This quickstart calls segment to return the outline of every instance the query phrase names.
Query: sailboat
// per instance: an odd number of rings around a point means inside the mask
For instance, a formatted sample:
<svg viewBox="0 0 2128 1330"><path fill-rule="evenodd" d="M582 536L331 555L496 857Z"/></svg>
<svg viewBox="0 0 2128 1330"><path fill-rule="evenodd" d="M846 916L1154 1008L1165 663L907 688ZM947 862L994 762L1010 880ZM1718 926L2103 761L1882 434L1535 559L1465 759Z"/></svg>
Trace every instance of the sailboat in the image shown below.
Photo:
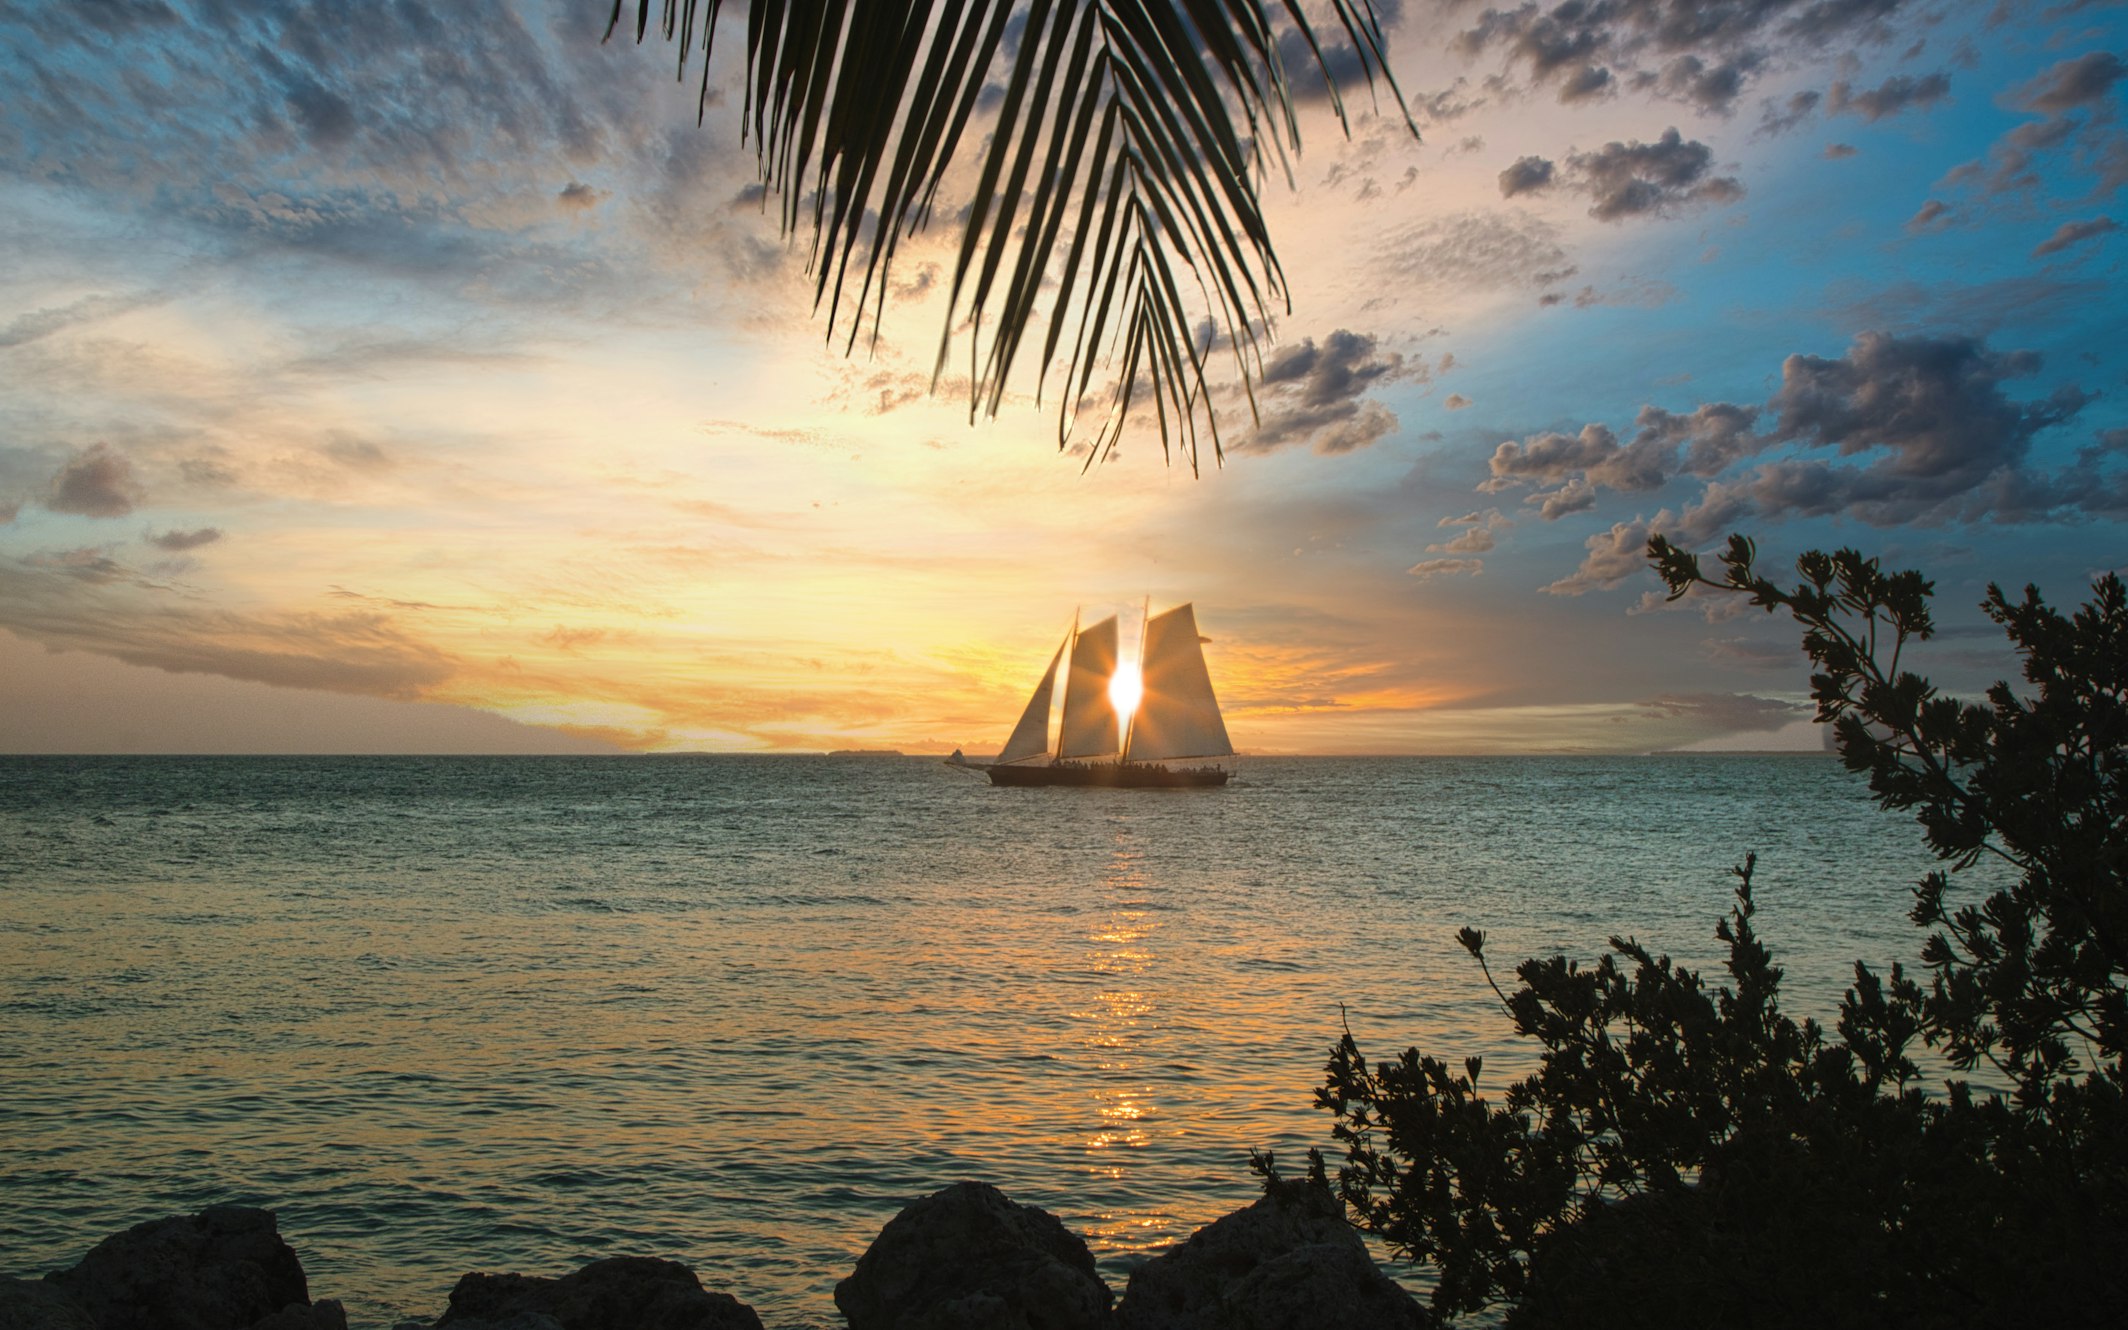
<svg viewBox="0 0 2128 1330"><path fill-rule="evenodd" d="M1118 624L1113 615L1083 629L1075 623L1058 648L997 759L990 764L956 763L987 772L994 786L1208 787L1226 785L1230 772L1216 760L1234 755L1202 653L1191 603L1145 619L1138 662L1141 696L1125 722L1119 715L1110 690L1118 669ZM1065 668L1061 719L1052 739L1050 717L1059 668Z"/></svg>

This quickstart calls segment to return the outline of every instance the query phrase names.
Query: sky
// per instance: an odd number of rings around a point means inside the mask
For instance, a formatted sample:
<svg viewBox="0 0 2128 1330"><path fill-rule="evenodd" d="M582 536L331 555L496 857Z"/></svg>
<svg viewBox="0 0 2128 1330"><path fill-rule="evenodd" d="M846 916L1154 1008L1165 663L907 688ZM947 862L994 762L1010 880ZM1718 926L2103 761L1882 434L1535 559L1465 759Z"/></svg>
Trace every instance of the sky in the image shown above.
<svg viewBox="0 0 2128 1330"><path fill-rule="evenodd" d="M1941 635L1916 659L1944 687L1973 691L2017 666L1976 606L1992 580L2074 606L2094 575L2128 567L2128 293L2121 274L2126 20L2117 6L1831 0L1377 5L1417 137L1389 104L1348 88L1349 135L1305 77L1292 185L1273 169L1262 188L1292 301L1276 318L1255 420L1226 392L1225 460L1193 474L1142 420L1099 465L1057 445L1056 388L1021 372L995 418L970 419L965 378L931 384L956 233L944 223L901 249L879 338L850 354L813 309L805 239L780 238L738 123L741 29L721 33L703 123L669 46L604 41L605 0L346 5L276 0L0 4L0 752L995 751L1072 619L1193 602L1234 743L1247 753L1513 753L1817 747L1795 627L1720 597L1666 603L1641 551L1651 530L1699 550L1746 532L1778 570L1805 549L1850 546L1934 578ZM973 176L947 177L947 219Z"/></svg>

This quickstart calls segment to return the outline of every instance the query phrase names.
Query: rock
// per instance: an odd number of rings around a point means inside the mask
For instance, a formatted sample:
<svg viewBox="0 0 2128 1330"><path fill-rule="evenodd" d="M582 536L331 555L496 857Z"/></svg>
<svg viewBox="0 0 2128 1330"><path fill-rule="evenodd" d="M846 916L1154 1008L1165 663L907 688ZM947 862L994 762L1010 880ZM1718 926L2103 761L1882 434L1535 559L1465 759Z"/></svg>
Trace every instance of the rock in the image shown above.
<svg viewBox="0 0 2128 1330"><path fill-rule="evenodd" d="M286 1308L310 1309L306 1278L295 1252L278 1235L272 1212L234 1206L214 1206L197 1214L147 1222L104 1240L71 1270L47 1276L47 1281L85 1308L100 1330L244 1330ZM325 1322L303 1321L302 1325L323 1327Z"/></svg>
<svg viewBox="0 0 2128 1330"><path fill-rule="evenodd" d="M1228 1302L1230 1330L1311 1330L1332 1325L1342 1330L1423 1330L1432 1320L1412 1295L1382 1272L1362 1245L1338 1242L1301 1247L1262 1265L1234 1287Z"/></svg>
<svg viewBox="0 0 2128 1330"><path fill-rule="evenodd" d="M307 1306L291 1305L253 1324L248 1330L348 1330L344 1307L337 1300L321 1299Z"/></svg>
<svg viewBox="0 0 2128 1330"><path fill-rule="evenodd" d="M98 1330L91 1315L61 1289L45 1281L0 1277L0 1330Z"/></svg>
<svg viewBox="0 0 2128 1330"><path fill-rule="evenodd" d="M465 1275L451 1293L449 1310L435 1323L437 1330L656 1330L764 1330L755 1311L726 1293L707 1291L689 1268L676 1262L651 1258L621 1257L597 1261L561 1278L474 1273Z"/></svg>
<svg viewBox="0 0 2128 1330"><path fill-rule="evenodd" d="M1107 1330L1113 1296L1096 1274L1093 1258L1083 1242L1046 1211L1012 1202L992 1185L967 1181L912 1203L888 1223L834 1294L851 1330Z"/></svg>
<svg viewBox="0 0 2128 1330"><path fill-rule="evenodd" d="M1350 1330L1424 1325L1427 1317L1417 1303L1375 1266L1358 1233L1345 1221L1337 1198L1303 1184L1291 1183L1275 1186L1260 1200L1201 1229L1184 1242L1144 1264L1132 1276L1116 1319L1123 1330L1307 1330L1320 1326L1336 1326Z"/></svg>

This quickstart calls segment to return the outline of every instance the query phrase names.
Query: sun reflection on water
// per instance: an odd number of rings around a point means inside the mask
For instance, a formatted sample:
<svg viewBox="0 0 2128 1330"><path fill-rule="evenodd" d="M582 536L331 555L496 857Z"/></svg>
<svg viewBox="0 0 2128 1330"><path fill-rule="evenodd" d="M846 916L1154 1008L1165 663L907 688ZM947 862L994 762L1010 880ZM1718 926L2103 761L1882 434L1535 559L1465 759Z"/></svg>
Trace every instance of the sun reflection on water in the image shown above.
<svg viewBox="0 0 2128 1330"><path fill-rule="evenodd" d="M1095 1004L1082 1015L1088 1024L1082 1041L1098 1058L1099 1082L1092 1091L1095 1121L1084 1142L1091 1171L1108 1180L1123 1180L1134 1168L1136 1154L1152 1144L1163 1110L1147 1068L1162 1016L1158 975L1161 953L1155 942L1161 915L1148 907L1148 883L1141 849L1119 837L1102 880L1103 906L1086 931L1088 966L1098 984ZM1150 1251L1171 1241L1172 1216L1152 1208L1107 1210L1092 1218L1086 1235L1096 1248L1113 1253Z"/></svg>

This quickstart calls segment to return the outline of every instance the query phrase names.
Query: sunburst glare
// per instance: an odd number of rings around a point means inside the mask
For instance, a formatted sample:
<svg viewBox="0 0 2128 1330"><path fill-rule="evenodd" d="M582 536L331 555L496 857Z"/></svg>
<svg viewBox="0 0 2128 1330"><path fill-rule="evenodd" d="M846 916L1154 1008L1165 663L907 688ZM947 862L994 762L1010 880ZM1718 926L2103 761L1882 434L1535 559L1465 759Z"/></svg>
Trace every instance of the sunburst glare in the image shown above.
<svg viewBox="0 0 2128 1330"><path fill-rule="evenodd" d="M1119 724L1124 730L1128 729L1131 719L1141 700L1143 691L1140 668L1135 662L1125 661L1118 664L1111 678L1108 690L1109 699L1117 715Z"/></svg>

